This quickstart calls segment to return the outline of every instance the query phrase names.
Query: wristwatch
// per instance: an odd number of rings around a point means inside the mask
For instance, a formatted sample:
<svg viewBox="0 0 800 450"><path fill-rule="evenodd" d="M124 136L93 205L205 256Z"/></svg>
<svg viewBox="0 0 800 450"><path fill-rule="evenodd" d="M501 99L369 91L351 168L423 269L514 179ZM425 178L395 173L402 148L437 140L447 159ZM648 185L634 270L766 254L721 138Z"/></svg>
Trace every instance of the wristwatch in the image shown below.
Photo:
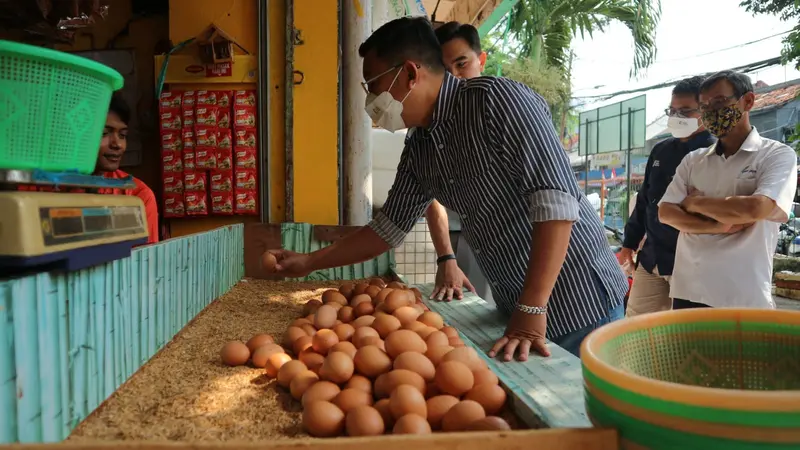
<svg viewBox="0 0 800 450"><path fill-rule="evenodd" d="M455 260L456 256L453 254L446 254L439 257L438 257L436 261L437 265L450 260Z"/></svg>
<svg viewBox="0 0 800 450"><path fill-rule="evenodd" d="M547 306L539 307L541 306L531 306L520 304L517 305L517 310L527 314L536 315L546 315L548 310Z"/></svg>

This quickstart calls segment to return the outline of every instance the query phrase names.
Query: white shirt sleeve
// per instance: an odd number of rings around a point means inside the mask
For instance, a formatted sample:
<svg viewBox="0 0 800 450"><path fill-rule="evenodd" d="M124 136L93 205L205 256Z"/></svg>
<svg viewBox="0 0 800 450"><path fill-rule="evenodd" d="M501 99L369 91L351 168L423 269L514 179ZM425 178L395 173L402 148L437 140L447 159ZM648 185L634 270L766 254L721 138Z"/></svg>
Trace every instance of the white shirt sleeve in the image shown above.
<svg viewBox="0 0 800 450"><path fill-rule="evenodd" d="M658 204L660 207L663 203L680 204L688 196L689 190L691 159L692 161L694 155L691 153L683 158L683 159L677 168L674 176L667 189Z"/></svg>
<svg viewBox="0 0 800 450"><path fill-rule="evenodd" d="M775 222L787 222L797 187L797 157L794 151L788 146L782 145L763 160L758 172L756 191L752 195L761 195L773 199L777 206L766 219Z"/></svg>

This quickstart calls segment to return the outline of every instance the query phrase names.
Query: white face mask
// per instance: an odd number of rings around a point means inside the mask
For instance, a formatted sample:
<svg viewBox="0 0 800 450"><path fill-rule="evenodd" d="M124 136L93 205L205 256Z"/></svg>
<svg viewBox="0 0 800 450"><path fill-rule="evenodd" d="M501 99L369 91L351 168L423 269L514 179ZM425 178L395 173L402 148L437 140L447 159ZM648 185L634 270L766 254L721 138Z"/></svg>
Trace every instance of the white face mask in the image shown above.
<svg viewBox="0 0 800 450"><path fill-rule="evenodd" d="M699 123L697 118L685 118L672 116L668 118L668 131L676 138L685 138L690 136L699 128Z"/></svg>
<svg viewBox="0 0 800 450"><path fill-rule="evenodd" d="M400 73L399 69L388 90L378 95L368 93L365 104L366 111L371 119L380 127L392 132L402 129L407 128L402 117L403 107L403 103L411 91L408 92L401 102L397 100L389 93Z"/></svg>

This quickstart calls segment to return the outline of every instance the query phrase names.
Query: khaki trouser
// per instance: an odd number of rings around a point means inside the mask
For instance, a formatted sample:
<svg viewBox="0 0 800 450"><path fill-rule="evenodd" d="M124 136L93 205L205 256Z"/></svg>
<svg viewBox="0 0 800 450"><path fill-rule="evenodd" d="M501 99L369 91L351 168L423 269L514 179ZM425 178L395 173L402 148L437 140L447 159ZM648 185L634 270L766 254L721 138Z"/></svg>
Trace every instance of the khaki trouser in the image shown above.
<svg viewBox="0 0 800 450"><path fill-rule="evenodd" d="M659 276L656 267L652 274L639 265L634 274L633 282L630 293L626 313L627 318L643 314L669 310L672 309L672 300L669 295L670 287L670 276Z"/></svg>

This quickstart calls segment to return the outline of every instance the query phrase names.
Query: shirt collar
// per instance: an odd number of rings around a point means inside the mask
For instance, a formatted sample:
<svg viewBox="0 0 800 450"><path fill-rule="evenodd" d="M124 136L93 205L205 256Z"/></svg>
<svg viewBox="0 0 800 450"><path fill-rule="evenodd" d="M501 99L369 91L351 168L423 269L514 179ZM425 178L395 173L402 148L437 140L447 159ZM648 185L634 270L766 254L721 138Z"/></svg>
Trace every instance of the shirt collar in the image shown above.
<svg viewBox="0 0 800 450"><path fill-rule="evenodd" d="M760 150L763 141L755 126L752 126L751 130L747 137L740 147L739 150L750 152L755 152ZM707 155L715 154L722 155L723 151L718 145L718 140L710 149Z"/></svg>
<svg viewBox="0 0 800 450"><path fill-rule="evenodd" d="M463 82L448 72L445 72L442 84L434 111L431 124L430 129L436 128L439 124L448 120L453 116L454 111L454 107L457 91Z"/></svg>

